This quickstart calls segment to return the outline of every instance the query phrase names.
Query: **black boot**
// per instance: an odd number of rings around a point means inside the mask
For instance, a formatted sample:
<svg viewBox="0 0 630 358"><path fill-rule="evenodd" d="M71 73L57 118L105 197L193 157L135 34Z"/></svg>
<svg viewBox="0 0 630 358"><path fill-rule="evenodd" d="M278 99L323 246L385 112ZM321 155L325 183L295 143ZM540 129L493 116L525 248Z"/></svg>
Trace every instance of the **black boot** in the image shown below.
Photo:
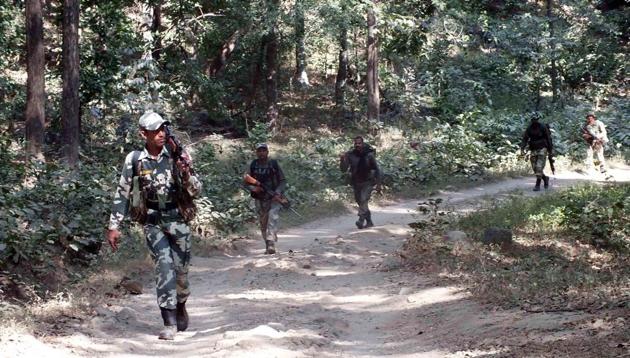
<svg viewBox="0 0 630 358"><path fill-rule="evenodd" d="M364 226L364 219L363 217L359 217L359 220L356 221L355 224L356 225L358 229L362 229Z"/></svg>
<svg viewBox="0 0 630 358"><path fill-rule="evenodd" d="M535 186L533 190L534 191L540 191L540 186L542 179L541 177L537 177Z"/></svg>
<svg viewBox="0 0 630 358"><path fill-rule="evenodd" d="M549 177L545 175L542 179L543 179L544 185L544 189L548 189L549 187L549 182L550 178Z"/></svg>
<svg viewBox="0 0 630 358"><path fill-rule="evenodd" d="M170 309L160 308L164 324L164 328L159 334L158 338L164 340L173 340L176 332L177 319L176 316L176 309Z"/></svg>
<svg viewBox="0 0 630 358"><path fill-rule="evenodd" d="M366 223L364 227L365 228L373 227L374 225L371 219L371 213L367 212L369 213L366 216Z"/></svg>
<svg viewBox="0 0 630 358"><path fill-rule="evenodd" d="M274 241L272 240L265 240L266 248L265 254L274 254L276 253Z"/></svg>
<svg viewBox="0 0 630 358"><path fill-rule="evenodd" d="M185 307L185 302L178 302L177 305L176 312L177 330L180 331L184 331L187 329L189 320L186 308Z"/></svg>

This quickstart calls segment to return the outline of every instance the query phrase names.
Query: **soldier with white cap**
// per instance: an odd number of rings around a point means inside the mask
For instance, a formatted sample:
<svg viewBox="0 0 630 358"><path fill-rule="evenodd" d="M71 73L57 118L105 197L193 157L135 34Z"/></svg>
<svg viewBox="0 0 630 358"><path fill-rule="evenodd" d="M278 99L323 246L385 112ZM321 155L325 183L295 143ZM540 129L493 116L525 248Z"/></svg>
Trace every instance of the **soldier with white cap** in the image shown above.
<svg viewBox="0 0 630 358"><path fill-rule="evenodd" d="M166 144L168 139L165 126L170 123L157 113L148 111L139 118L140 134L145 140L145 148L140 151L133 151L127 155L114 198L106 239L115 252L118 248L118 242L120 235L119 227L126 215L143 226L146 242L155 265L157 300L164 323L164 328L159 334L160 339L173 340L176 331L184 331L188 326L188 316L185 306L189 294L188 267L191 255L191 232L178 206L176 192L186 191L193 198L200 193L202 187L201 183L190 166L190 158L186 152L181 155L187 160L176 160Z"/></svg>

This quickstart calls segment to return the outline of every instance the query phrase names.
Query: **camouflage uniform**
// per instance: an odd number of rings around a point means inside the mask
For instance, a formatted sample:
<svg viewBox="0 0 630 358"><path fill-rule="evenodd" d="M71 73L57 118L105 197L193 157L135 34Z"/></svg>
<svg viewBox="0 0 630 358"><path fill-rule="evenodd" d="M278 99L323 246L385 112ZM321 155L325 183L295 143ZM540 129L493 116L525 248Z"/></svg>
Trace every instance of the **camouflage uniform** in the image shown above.
<svg viewBox="0 0 630 358"><path fill-rule="evenodd" d="M544 175L543 171L546 165L547 154L548 154L547 148L541 148L539 149L535 149L530 151L530 162L535 175L538 177L543 177Z"/></svg>
<svg viewBox="0 0 630 358"><path fill-rule="evenodd" d="M534 188L534 192L540 190L541 181L544 181L545 190L549 185L549 177L544 174L544 170L546 163L547 156L553 154L553 145L549 128L547 125L539 122L539 116L534 116L532 122L524 132L523 135L520 147L522 152L528 145L530 152L530 162L536 178L536 183Z"/></svg>
<svg viewBox="0 0 630 358"><path fill-rule="evenodd" d="M602 122L596 119L593 124L586 124L583 128L584 131L591 135L593 139L587 142L586 159L586 164L589 170L594 170L593 153L599 163L599 165L601 174L606 172L606 165L604 155L604 147L608 140L606 128Z"/></svg>
<svg viewBox="0 0 630 358"><path fill-rule="evenodd" d="M169 309L175 309L178 302L182 303L186 301L190 293L188 279L188 266L190 261L191 251L190 229L181 216L174 201L175 184L172 172L173 168L173 159L165 146L156 159L149 155L147 150L132 152L127 155L118 186L115 194L109 226L110 230L118 229L121 222L128 213L134 172L134 159L139 162L140 171L137 175L142 176L146 181L145 188L147 192L148 219L144 227L147 245L155 265L157 301L160 308ZM200 193L202 185L197 176L191 175L188 181L183 184L186 191L194 197Z"/></svg>
<svg viewBox="0 0 630 358"><path fill-rule="evenodd" d="M256 200L256 207L259 219L262 236L266 243L270 240L277 241L277 236L279 216L279 212L281 208L281 204L273 200L269 194L262 193L254 196ZM283 193L286 185L286 180L282 170L275 159L269 159L263 164L258 158L250 163L249 174L264 185L277 193Z"/></svg>
<svg viewBox="0 0 630 358"><path fill-rule="evenodd" d="M351 184L353 188L355 201L358 205L358 213L359 221L357 221L357 226L362 228L364 220L370 226L372 226L371 213L368 204L373 190L376 184L380 182L380 170L375 157L375 151L365 143L363 153L359 153L355 150L351 150L345 153L345 159L340 161L340 170L344 173L350 171L351 179ZM365 161L367 171L364 173L360 173L359 167L362 159Z"/></svg>

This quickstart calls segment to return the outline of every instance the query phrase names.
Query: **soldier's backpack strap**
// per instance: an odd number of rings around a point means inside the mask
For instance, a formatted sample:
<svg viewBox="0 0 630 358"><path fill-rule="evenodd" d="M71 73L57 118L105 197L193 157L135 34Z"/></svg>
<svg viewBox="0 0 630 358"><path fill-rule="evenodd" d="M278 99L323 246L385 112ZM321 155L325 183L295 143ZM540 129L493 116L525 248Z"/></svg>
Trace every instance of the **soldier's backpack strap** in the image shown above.
<svg viewBox="0 0 630 358"><path fill-rule="evenodd" d="M141 151L134 151L132 155L132 176L134 177L139 175L140 173L140 167L141 163L139 162L139 158L141 154Z"/></svg>
<svg viewBox="0 0 630 358"><path fill-rule="evenodd" d="M272 178L272 181L274 189L275 190L279 184L278 174L279 172L279 168L277 160L271 159L270 162Z"/></svg>
<svg viewBox="0 0 630 358"><path fill-rule="evenodd" d="M257 160L253 160L250 164L250 173L248 174L253 175L255 167L256 161Z"/></svg>

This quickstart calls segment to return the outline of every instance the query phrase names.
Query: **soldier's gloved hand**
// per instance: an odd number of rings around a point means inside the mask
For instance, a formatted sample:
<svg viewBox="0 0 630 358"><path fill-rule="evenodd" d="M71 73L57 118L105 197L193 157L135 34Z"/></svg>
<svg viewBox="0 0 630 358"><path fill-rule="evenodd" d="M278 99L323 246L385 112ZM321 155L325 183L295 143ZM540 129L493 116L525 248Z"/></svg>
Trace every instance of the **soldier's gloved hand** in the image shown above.
<svg viewBox="0 0 630 358"><path fill-rule="evenodd" d="M108 230L106 234L106 238L112 249L115 253L118 249L118 240L121 235L120 231L116 230L110 230L112 229Z"/></svg>

